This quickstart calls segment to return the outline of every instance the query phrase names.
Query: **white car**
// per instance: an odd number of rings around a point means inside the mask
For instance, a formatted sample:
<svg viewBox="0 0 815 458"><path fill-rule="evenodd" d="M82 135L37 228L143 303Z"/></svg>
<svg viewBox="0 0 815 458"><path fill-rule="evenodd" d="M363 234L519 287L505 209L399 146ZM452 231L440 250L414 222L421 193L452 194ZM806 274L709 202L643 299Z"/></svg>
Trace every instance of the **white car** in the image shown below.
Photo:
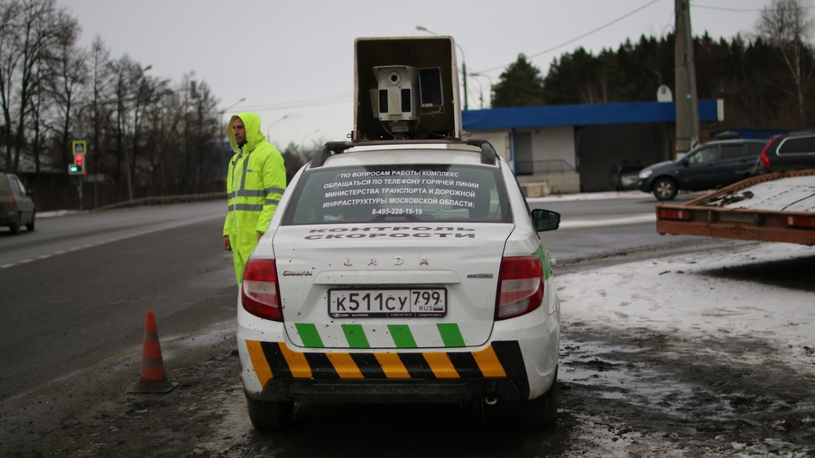
<svg viewBox="0 0 815 458"><path fill-rule="evenodd" d="M545 210L530 211L511 169L486 141L399 141L327 144L292 179L267 232L247 262L238 302L238 344L250 419L257 430L278 430L292 418L294 402L446 402L511 405L525 427L551 426L557 421L557 376L560 330L560 311L549 255L537 232L557 229L561 215Z"/></svg>

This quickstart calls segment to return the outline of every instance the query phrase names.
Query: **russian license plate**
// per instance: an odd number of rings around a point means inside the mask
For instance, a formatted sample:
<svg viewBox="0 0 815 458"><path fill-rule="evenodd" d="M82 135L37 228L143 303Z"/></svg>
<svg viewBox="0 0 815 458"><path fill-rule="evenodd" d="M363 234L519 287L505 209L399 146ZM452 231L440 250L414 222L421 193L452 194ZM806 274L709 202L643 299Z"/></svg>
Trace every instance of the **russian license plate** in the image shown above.
<svg viewBox="0 0 815 458"><path fill-rule="evenodd" d="M415 317L442 317L446 315L447 308L446 295L446 288L412 288L408 289L332 289L328 291L328 311L330 316L336 318L392 318Z"/></svg>

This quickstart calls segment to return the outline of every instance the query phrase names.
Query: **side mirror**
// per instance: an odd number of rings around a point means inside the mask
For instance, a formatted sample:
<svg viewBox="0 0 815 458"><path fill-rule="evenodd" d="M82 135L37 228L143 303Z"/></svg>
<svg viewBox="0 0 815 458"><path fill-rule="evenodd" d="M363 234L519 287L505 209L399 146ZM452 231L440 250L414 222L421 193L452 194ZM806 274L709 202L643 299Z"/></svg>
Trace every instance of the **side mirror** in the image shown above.
<svg viewBox="0 0 815 458"><path fill-rule="evenodd" d="M549 231L558 229L561 217L559 213L542 209L533 209L531 215L537 232Z"/></svg>

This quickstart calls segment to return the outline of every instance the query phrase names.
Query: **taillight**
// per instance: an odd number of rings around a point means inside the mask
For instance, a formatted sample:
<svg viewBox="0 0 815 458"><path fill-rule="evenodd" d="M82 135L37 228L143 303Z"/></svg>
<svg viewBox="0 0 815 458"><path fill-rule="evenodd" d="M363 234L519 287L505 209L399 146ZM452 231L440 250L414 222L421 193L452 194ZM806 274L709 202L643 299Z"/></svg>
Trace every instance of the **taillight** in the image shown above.
<svg viewBox="0 0 815 458"><path fill-rule="evenodd" d="M246 264L241 285L241 302L244 309L253 315L266 319L276 321L283 321L279 298L276 271L274 260L264 259L253 259Z"/></svg>
<svg viewBox="0 0 815 458"><path fill-rule="evenodd" d="M788 226L794 227L809 228L815 228L815 217L803 216L791 216L787 218L787 222Z"/></svg>
<svg viewBox="0 0 815 458"><path fill-rule="evenodd" d="M779 141L779 137L775 137L769 141L765 146L762 151L760 156L760 160L764 168L768 169L770 166L770 162L768 154L772 145L773 145Z"/></svg>
<svg viewBox="0 0 815 458"><path fill-rule="evenodd" d="M528 313L536 309L541 305L544 291L542 263L540 257L530 256L524 257L511 257L503 259L500 273L498 297L496 307L496 320L500 320L514 317Z"/></svg>
<svg viewBox="0 0 815 458"><path fill-rule="evenodd" d="M662 219L683 220L692 220L692 214L690 211L664 208L660 208L659 214Z"/></svg>

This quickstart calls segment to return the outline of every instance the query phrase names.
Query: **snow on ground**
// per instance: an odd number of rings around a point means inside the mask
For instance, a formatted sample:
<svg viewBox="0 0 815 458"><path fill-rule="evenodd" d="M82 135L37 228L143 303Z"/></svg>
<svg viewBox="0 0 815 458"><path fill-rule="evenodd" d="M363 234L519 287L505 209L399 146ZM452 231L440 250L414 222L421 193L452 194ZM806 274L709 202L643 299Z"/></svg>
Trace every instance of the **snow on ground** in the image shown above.
<svg viewBox="0 0 815 458"><path fill-rule="evenodd" d="M647 198L650 194L645 193L638 190L629 191L593 192L569 194L550 195L545 197L530 197L525 200L530 203L570 201L597 200L622 199L624 198L637 199Z"/></svg>
<svg viewBox="0 0 815 458"><path fill-rule="evenodd" d="M758 209L788 211L815 212L815 176L810 176L792 177L759 183L739 191L737 194L746 198L724 206L731 208ZM749 197L744 195L749 191Z"/></svg>
<svg viewBox="0 0 815 458"><path fill-rule="evenodd" d="M739 245L728 251L698 252L681 254L560 275L555 270L555 280L559 293L564 322L580 322L623 329L644 328L676 334L680 337L693 339L711 337L746 337L767 340L792 365L804 363L811 367L811 358L804 353L815 348L815 320L811 319L815 301L814 293L752 282L706 275L705 271L749 265L764 265L768 262L814 256L815 248L795 244L764 243Z"/></svg>

